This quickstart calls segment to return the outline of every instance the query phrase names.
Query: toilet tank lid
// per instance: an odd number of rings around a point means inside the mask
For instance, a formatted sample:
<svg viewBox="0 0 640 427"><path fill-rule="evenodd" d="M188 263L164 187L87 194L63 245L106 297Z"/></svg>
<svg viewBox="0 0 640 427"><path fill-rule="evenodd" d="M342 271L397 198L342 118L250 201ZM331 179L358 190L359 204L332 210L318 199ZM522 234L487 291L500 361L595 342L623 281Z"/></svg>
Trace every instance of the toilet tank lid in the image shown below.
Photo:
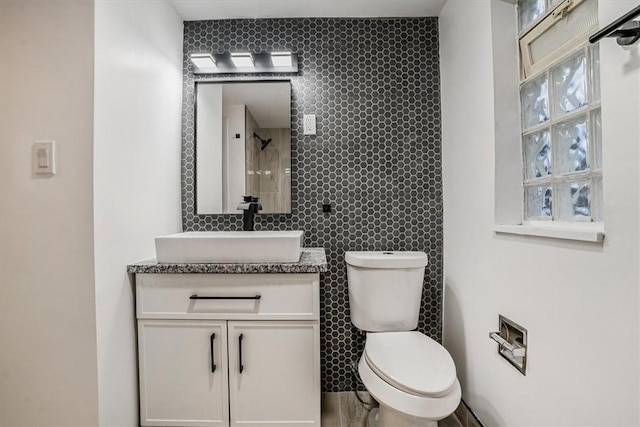
<svg viewBox="0 0 640 427"><path fill-rule="evenodd" d="M350 251L345 253L345 260L347 264L354 266L366 268L412 268L423 267L427 265L428 258L426 253L418 251Z"/></svg>

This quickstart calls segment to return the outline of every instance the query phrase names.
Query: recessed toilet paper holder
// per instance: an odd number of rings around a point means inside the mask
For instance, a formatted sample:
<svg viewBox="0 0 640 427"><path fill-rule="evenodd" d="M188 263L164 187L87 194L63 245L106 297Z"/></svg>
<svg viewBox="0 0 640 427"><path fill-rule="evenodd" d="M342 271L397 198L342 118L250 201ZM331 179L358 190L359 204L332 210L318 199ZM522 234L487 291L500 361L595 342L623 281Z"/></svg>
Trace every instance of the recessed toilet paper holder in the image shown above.
<svg viewBox="0 0 640 427"><path fill-rule="evenodd" d="M521 374L526 375L527 345L527 330L511 320L499 314L499 332L490 332L489 337L498 343L498 353L517 369Z"/></svg>

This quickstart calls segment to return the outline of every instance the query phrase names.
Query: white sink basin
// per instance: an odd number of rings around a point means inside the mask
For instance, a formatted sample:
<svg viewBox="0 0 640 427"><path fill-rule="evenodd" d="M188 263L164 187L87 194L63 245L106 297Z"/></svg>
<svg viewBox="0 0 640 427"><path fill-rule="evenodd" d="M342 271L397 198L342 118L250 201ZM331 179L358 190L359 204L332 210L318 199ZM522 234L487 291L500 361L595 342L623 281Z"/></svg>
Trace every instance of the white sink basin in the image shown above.
<svg viewBox="0 0 640 427"><path fill-rule="evenodd" d="M155 240L157 263L240 263L299 262L303 240L303 231L214 231L212 232L188 232L156 237Z"/></svg>

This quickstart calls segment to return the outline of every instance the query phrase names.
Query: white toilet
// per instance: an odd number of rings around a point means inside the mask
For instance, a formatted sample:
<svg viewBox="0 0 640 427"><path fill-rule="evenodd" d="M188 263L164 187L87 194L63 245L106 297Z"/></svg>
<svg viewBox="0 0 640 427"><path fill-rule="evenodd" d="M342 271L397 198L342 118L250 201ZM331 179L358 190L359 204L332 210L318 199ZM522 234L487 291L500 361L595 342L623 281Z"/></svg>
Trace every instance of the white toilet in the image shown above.
<svg viewBox="0 0 640 427"><path fill-rule="evenodd" d="M422 252L346 252L351 322L359 329L367 332L365 348L358 365L360 376L366 388L379 404L378 427L436 427L437 421L448 417L457 407L461 398L461 391L453 360L445 348L432 339L413 329L417 327L427 255Z"/></svg>

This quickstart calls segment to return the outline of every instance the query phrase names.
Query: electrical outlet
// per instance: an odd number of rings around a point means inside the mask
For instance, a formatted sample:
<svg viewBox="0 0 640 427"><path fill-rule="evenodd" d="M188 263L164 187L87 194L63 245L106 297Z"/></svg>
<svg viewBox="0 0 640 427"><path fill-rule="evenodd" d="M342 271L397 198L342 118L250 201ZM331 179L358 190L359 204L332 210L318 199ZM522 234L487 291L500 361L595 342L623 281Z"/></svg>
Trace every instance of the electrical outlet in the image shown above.
<svg viewBox="0 0 640 427"><path fill-rule="evenodd" d="M310 115L304 115L303 122L303 134L306 135L316 135L316 116L312 114Z"/></svg>

